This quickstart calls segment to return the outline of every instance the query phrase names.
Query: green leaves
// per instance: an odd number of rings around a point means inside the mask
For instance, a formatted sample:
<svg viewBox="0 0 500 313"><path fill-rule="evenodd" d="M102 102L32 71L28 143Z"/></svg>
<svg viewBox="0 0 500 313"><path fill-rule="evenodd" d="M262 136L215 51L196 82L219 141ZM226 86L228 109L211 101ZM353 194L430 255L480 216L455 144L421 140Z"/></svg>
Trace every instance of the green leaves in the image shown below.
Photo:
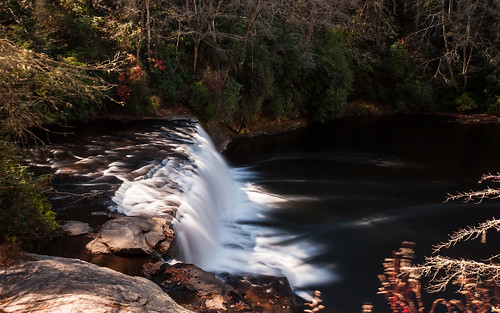
<svg viewBox="0 0 500 313"><path fill-rule="evenodd" d="M243 86L237 82L235 78L228 76L225 85L225 89L223 93L225 107L226 122L232 123L237 112L239 108L239 103L241 99L240 92Z"/></svg>
<svg viewBox="0 0 500 313"><path fill-rule="evenodd" d="M344 38L341 30L332 29L324 33L324 40L322 45L319 50L315 69L308 74L310 78L306 80L306 88L311 96L307 109L308 113L316 120L323 122L331 119L337 117L345 111L348 97L352 87L354 76L351 68L350 59L344 44Z"/></svg>
<svg viewBox="0 0 500 313"><path fill-rule="evenodd" d="M0 242L15 237L23 244L29 244L32 240L49 236L55 234L59 226L55 219L55 215L47 198L43 196L42 192L46 189L51 177L44 175L36 177L30 172L26 166L22 166L19 159L14 153L14 149L8 143L0 143L0 226Z"/></svg>
<svg viewBox="0 0 500 313"><path fill-rule="evenodd" d="M477 104L474 99L471 98L467 93L463 93L463 94L455 99L455 103L457 106L457 110L462 112L465 111L469 111L477 108Z"/></svg>

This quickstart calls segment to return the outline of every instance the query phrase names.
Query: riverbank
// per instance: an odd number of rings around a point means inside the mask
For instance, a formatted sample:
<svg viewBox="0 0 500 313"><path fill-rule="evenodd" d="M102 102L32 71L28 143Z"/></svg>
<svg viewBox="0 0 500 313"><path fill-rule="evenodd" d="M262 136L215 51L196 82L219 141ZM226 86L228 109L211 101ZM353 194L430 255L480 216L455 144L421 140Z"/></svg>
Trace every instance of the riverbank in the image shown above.
<svg viewBox="0 0 500 313"><path fill-rule="evenodd" d="M310 125L314 122L304 115L299 114L292 118L280 120L276 120L260 119L246 127L237 129L229 126L221 122L214 121L208 122L200 121L200 122L211 138L219 152L223 152L231 142L237 139L277 134L303 128ZM439 116L449 117L450 121L467 124L488 123L500 123L500 117L486 113L473 113L467 114L455 112L446 112L442 111L430 112L397 112L376 101L357 100L348 102L346 106L346 111L339 117L354 116L388 116L400 114ZM104 112L93 118L100 119L106 119L124 121L131 121L139 119L145 119L186 118L196 120L200 120L190 107L180 105L172 108L161 108L153 112L138 115L136 114L124 112L123 110Z"/></svg>
<svg viewBox="0 0 500 313"><path fill-rule="evenodd" d="M433 112L427 113L418 113L419 115L440 116L446 117L450 119L450 122L454 122L464 124L500 124L500 117L498 116L486 113L475 113L467 114L452 112Z"/></svg>

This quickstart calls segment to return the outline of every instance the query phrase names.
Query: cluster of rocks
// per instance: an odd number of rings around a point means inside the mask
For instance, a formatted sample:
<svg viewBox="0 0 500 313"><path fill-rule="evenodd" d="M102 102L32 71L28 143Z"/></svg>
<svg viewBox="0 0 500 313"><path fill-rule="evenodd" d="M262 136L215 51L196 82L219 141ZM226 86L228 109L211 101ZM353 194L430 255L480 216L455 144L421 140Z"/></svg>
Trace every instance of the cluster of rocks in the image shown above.
<svg viewBox="0 0 500 313"><path fill-rule="evenodd" d="M219 312L226 312L230 313L243 312L284 313L300 312L300 306L289 284L288 280L284 277L260 276L251 275L245 276L235 276L224 273L220 279L213 274L191 264L178 263L172 266L164 264L156 267L154 263L148 266L154 270L145 271L146 276L156 283L178 303L191 310L204 313Z"/></svg>
<svg viewBox="0 0 500 313"><path fill-rule="evenodd" d="M286 277L257 276L259 275L233 276L229 274L215 275L191 264L178 263L174 265L168 265L160 258L152 259L143 266L143 274L174 299L177 303L190 310L201 313L224 312L232 313L241 312L281 313L302 312L301 306ZM171 227L171 221L161 217L141 216L132 217L126 216L121 216L112 219L103 224L98 232L93 234L91 229L86 223L71 221L62 226L68 235L86 235L94 238L85 246L92 255L118 255L122 256L153 255L166 256L171 248L174 238L174 233Z"/></svg>

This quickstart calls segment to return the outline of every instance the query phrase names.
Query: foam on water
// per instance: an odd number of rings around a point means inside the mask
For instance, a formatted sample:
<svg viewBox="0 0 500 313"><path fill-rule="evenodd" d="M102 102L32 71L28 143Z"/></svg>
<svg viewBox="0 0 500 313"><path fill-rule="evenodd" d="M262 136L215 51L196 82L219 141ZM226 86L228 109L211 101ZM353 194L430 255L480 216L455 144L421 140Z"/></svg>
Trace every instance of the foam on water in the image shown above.
<svg viewBox="0 0 500 313"><path fill-rule="evenodd" d="M311 284L317 285L333 280L332 270L309 262L311 258L320 253L321 248L306 240L275 227L265 225L270 219L269 212L278 208L280 204L290 200L270 193L259 187L247 182L253 174L250 170L243 168L230 169L215 148L206 132L198 125L190 138L186 138L186 144L179 144L175 151L188 157L183 161L167 158L155 166L146 168L146 174L131 179L124 175L117 175L123 182L113 198L117 210L128 215L149 215L160 216L168 214L177 206L174 228L176 233L176 246L178 257L181 261L195 264L207 270L216 272L249 273L282 276L286 276L295 287L304 287ZM110 164L108 174L119 172L120 163Z"/></svg>

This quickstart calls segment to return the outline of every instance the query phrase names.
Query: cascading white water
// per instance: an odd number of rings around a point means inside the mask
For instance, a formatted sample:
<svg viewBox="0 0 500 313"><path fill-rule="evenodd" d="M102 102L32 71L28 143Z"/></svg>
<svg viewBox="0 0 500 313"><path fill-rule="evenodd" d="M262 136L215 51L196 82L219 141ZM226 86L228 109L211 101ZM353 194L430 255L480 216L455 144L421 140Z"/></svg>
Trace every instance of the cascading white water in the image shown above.
<svg viewBox="0 0 500 313"><path fill-rule="evenodd" d="M201 264L211 257L212 252L216 250L220 239L220 216L231 207L231 191L233 184L229 170L222 157L216 150L205 131L198 125L196 131L189 139L190 143L178 145L174 152L188 157L184 160L167 158L143 175L130 180L122 176L123 182L113 198L117 210L128 215L145 215L162 216L176 211L173 225L176 232L177 247L180 254L179 258L186 262L197 264Z"/></svg>
<svg viewBox="0 0 500 313"><path fill-rule="evenodd" d="M128 215L149 215L160 216L169 214L177 207L176 215L173 223L176 234L178 257L181 261L195 264L207 270L218 272L249 273L286 276L295 287L302 287L313 283L317 285L329 281L333 278L331 270L310 264L306 261L320 251L311 243L278 229L261 224L268 218L267 212L276 208L276 204L288 200L269 193L249 183L248 178L253 173L243 168L230 169L216 149L205 131L197 124L195 131L186 139L186 144L180 144L175 148L176 152L187 157L181 160L173 158L166 158L157 166L147 165L135 172L148 172L141 176L118 176L123 182L112 200L116 203L116 209ZM119 164L112 164L108 171L109 175Z"/></svg>

